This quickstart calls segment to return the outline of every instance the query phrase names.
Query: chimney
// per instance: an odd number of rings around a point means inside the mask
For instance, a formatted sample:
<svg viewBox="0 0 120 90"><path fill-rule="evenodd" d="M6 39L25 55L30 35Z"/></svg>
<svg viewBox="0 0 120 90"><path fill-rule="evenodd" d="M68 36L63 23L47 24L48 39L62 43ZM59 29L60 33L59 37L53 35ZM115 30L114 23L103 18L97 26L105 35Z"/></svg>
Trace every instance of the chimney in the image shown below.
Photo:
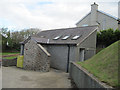
<svg viewBox="0 0 120 90"><path fill-rule="evenodd" d="M118 3L118 28L120 31L120 0Z"/></svg>
<svg viewBox="0 0 120 90"><path fill-rule="evenodd" d="M98 5L94 2L95 3L91 5L91 23L90 21L91 25L98 25L97 22L97 15Z"/></svg>

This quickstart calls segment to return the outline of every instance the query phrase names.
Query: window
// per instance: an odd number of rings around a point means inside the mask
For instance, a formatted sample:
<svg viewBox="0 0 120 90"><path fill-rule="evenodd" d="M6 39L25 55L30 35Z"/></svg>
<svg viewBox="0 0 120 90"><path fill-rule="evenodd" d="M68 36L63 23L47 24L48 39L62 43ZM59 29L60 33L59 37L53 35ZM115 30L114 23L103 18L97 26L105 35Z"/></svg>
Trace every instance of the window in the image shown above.
<svg viewBox="0 0 120 90"><path fill-rule="evenodd" d="M72 40L75 40L79 38L80 36L81 35L77 35L73 37Z"/></svg>
<svg viewBox="0 0 120 90"><path fill-rule="evenodd" d="M84 27L89 25L87 24L85 24L81 26L83 26Z"/></svg>
<svg viewBox="0 0 120 90"><path fill-rule="evenodd" d="M71 36L66 35L68 36L65 36L61 39L64 40L65 40L69 38Z"/></svg>
<svg viewBox="0 0 120 90"><path fill-rule="evenodd" d="M57 36L52 39L57 40L61 37L61 36Z"/></svg>

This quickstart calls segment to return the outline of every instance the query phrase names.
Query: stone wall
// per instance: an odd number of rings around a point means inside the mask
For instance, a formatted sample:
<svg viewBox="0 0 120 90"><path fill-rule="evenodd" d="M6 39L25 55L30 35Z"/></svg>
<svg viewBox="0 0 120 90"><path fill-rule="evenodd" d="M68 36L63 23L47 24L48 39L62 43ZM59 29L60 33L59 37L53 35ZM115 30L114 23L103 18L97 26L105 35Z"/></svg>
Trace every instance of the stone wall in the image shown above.
<svg viewBox="0 0 120 90"><path fill-rule="evenodd" d="M103 83L96 78L86 70L79 65L74 62L71 62L70 67L70 76L71 78L74 82L78 88L109 88L110 90L113 89L111 86L109 86L104 83Z"/></svg>
<svg viewBox="0 0 120 90"><path fill-rule="evenodd" d="M25 44L24 51L24 57L23 68L29 70L42 71L47 72L45 71L49 71L50 67L50 62L49 58L50 60L50 55L45 49L45 48L41 46L41 45L36 43L35 41L31 39L32 40L30 40Z"/></svg>
<svg viewBox="0 0 120 90"><path fill-rule="evenodd" d="M17 62L17 58L13 58L15 59L2 59L2 66L16 66Z"/></svg>

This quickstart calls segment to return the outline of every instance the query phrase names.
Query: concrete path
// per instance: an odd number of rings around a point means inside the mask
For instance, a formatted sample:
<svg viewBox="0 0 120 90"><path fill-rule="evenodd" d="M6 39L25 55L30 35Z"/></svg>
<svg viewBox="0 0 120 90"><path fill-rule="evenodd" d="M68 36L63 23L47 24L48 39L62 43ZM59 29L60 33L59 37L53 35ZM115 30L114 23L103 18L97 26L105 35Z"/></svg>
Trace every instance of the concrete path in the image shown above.
<svg viewBox="0 0 120 90"><path fill-rule="evenodd" d="M14 67L2 67L2 88L71 88L71 82L68 78L69 74L68 76L68 73L63 72L59 70L51 69L50 72L44 72L46 73L35 71L29 71Z"/></svg>
<svg viewBox="0 0 120 90"><path fill-rule="evenodd" d="M2 70L0 65L0 90L2 89Z"/></svg>

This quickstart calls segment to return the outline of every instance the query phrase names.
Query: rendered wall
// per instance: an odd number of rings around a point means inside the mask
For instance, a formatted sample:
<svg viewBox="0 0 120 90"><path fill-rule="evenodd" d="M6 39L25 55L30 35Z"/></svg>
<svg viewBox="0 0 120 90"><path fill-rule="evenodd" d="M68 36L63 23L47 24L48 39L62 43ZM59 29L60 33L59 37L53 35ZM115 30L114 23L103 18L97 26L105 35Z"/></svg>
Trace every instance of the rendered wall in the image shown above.
<svg viewBox="0 0 120 90"><path fill-rule="evenodd" d="M98 18L99 16L98 21L100 24L100 30L105 30L111 28L115 29L114 30L118 28L117 20L114 19L110 17L99 12L98 13Z"/></svg>
<svg viewBox="0 0 120 90"><path fill-rule="evenodd" d="M91 24L91 20L90 22L91 19L90 18L91 14L88 14L87 16L83 18L80 22L76 24L78 28L79 27L86 25L90 26Z"/></svg>
<svg viewBox="0 0 120 90"><path fill-rule="evenodd" d="M117 20L113 19L113 18L99 12L97 12L97 17L98 17L96 21L98 22L97 24L99 25L99 31L100 30L104 30L102 29L106 30L105 29L113 28L114 30L118 28ZM80 27L87 24L89 26L94 25L92 24L91 23L91 17L90 19L91 15L91 12L89 15L85 17L82 21L77 24L77 27ZM100 23L100 25L98 24L99 23ZM95 23L95 25L96 25L96 24Z"/></svg>
<svg viewBox="0 0 120 90"><path fill-rule="evenodd" d="M24 57L23 68L28 70L43 71L49 71L50 65L50 56L47 55L43 50L43 49L38 46L37 43L32 40L30 40L25 44L24 51Z"/></svg>
<svg viewBox="0 0 120 90"><path fill-rule="evenodd" d="M67 68L67 64L68 54L68 47L65 45L47 45L47 51L51 54L50 65L53 69L54 68L62 70L66 72Z"/></svg>
<svg viewBox="0 0 120 90"><path fill-rule="evenodd" d="M112 88L112 87L105 84L101 82L86 70L79 65L75 64L77 63L71 62L70 67L70 76L71 78L74 82L78 88L109 88L111 90L110 88Z"/></svg>
<svg viewBox="0 0 120 90"><path fill-rule="evenodd" d="M74 61L81 61L80 58L80 49L83 48L85 49L85 56L84 60L86 60L90 58L94 55L95 55L96 49L96 34L97 30L94 32L79 45L78 46L74 45L69 45L70 49L69 52L69 56L68 54L68 45L59 45L55 44L53 45L47 44L49 45L44 45L42 46L46 47L47 51L51 54L50 65L51 67L65 71L67 71L68 60L68 56L69 58L69 62Z"/></svg>
<svg viewBox="0 0 120 90"><path fill-rule="evenodd" d="M94 55L95 55L96 51L96 40L97 36L96 38L97 30L94 32L87 38L78 46L78 51L80 54L80 49L83 48L85 49L85 54L84 52L85 56L85 60L89 59L90 58ZM79 59L78 57L79 61L82 61L80 59L80 55L78 55Z"/></svg>
<svg viewBox="0 0 120 90"><path fill-rule="evenodd" d="M95 55L96 51L94 50L85 50L85 57L84 55L85 59L83 60L86 60L90 58Z"/></svg>
<svg viewBox="0 0 120 90"><path fill-rule="evenodd" d="M47 48L47 50L51 55L50 62L50 66L53 68L59 69L65 71L66 73L67 69L68 61L68 56L69 58L69 62L72 61L76 61L76 46L72 45L70 45L69 56L68 53L68 45L42 45Z"/></svg>

